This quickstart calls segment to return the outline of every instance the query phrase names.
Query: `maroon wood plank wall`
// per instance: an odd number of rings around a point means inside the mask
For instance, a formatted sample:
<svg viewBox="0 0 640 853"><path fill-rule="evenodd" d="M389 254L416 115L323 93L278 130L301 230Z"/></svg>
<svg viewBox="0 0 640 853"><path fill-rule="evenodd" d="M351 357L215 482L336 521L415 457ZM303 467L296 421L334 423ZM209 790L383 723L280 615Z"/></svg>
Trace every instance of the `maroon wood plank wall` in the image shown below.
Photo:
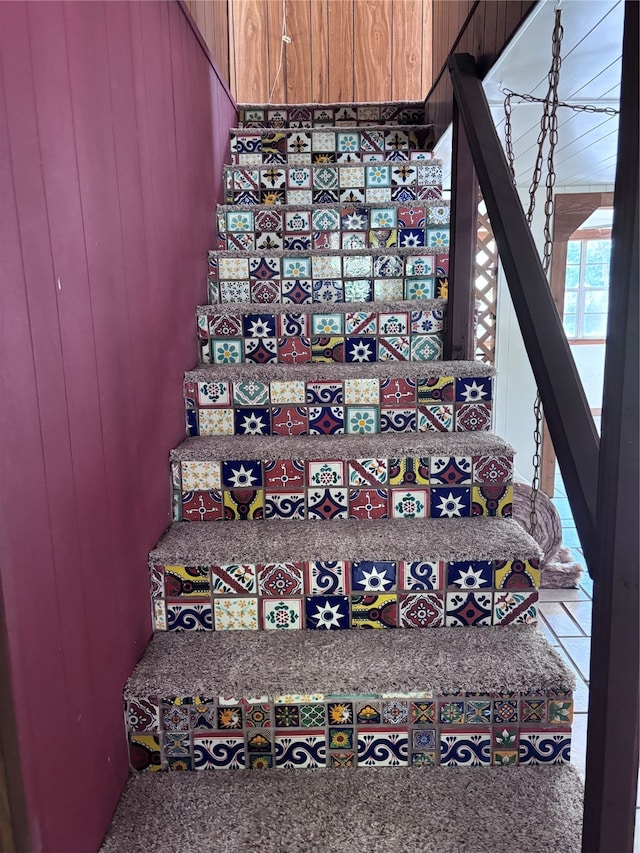
<svg viewBox="0 0 640 853"><path fill-rule="evenodd" d="M5 605L9 655L32 852L85 853L97 850L128 772L121 707L121 688L151 635L146 554L170 521L167 453L184 435L181 377L196 362L194 306L205 299L206 255L214 233L214 207L220 195L221 171L235 114L233 102L206 57L178 2L1 2L0 7L0 252L0 431L1 443L0 577Z"/></svg>

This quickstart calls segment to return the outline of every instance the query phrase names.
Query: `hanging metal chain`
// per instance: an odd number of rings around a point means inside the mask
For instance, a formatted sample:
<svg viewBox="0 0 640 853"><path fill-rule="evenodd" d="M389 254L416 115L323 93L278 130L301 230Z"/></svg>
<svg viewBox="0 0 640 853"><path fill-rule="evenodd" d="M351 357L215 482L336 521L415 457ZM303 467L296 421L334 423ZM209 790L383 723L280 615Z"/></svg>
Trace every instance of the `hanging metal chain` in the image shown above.
<svg viewBox="0 0 640 853"><path fill-rule="evenodd" d="M600 107L589 104L573 104L566 102L558 101L557 106L579 112L594 113L600 113L612 116L620 115L620 110L613 107ZM517 93L508 88L503 87L501 91L505 96L514 97L529 103L545 103L545 99L536 97L526 93Z"/></svg>
<svg viewBox="0 0 640 853"><path fill-rule="evenodd" d="M505 94L504 106L505 118L505 141L507 158L512 180L515 183L516 178L515 173L515 158L513 146L512 129L511 116L512 112L511 101L512 94L508 90Z"/></svg>
<svg viewBox="0 0 640 853"><path fill-rule="evenodd" d="M556 178L554 163L554 156L558 138L558 90L561 62L560 48L563 36L563 28L561 22L561 8L555 10L555 17L552 41L552 61L548 76L548 92L543 100L543 109L537 143L538 148L529 191L529 203L526 215L527 223L531 226L535 209L537 190L541 181L545 142L549 139L549 144L546 162L547 166L545 202L543 268L548 277L552 253L551 223L554 209L553 190ZM533 535L537 526L537 499L541 482L541 457L543 410L539 391L537 391L534 406L535 427L534 432L533 474L529 518L529 532ZM515 158L513 146L511 116L512 109L511 100L514 93L505 89L505 138L507 158L512 177L515 184Z"/></svg>

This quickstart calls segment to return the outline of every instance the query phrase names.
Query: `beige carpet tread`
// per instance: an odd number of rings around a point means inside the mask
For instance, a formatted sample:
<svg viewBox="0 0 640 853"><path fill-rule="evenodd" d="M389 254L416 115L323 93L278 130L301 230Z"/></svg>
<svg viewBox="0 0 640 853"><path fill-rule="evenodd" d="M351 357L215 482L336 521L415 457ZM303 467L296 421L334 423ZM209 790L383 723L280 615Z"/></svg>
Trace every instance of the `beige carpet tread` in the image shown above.
<svg viewBox="0 0 640 853"><path fill-rule="evenodd" d="M313 435L291 436L201 436L188 438L170 453L170 461L243 460L253 460L302 459L311 460L393 458L405 457L492 455L507 456L514 454L514 449L506 442L495 435L485 431L450 433L434 432L425 433L386 433L382 435Z"/></svg>
<svg viewBox="0 0 640 853"><path fill-rule="evenodd" d="M218 303L210 305L202 305L197 307L197 315L277 314L281 313L294 314L327 314L360 312L373 313L390 313L416 311L427 311L446 307L448 301L444 299L431 299L418 301L412 300L362 302L319 302L298 304L282 303ZM477 362L462 362L462 364L474 365L490 370L490 366ZM450 364L455 364L455 362L444 362Z"/></svg>
<svg viewBox="0 0 640 853"><path fill-rule="evenodd" d="M221 565L237 563L256 563L349 560L405 560L410 561L524 559L541 556L539 546L515 521L497 518L459 518L452 527L452 520L428 518L417 523L413 520L399 519L370 520L365 524L356 519L319 522L278 520L265 530L262 525L252 524L242 525L228 524L221 526L218 521L194 524L176 523L169 528L149 557L150 565Z"/></svg>
<svg viewBox="0 0 640 853"><path fill-rule="evenodd" d="M348 379L363 378L367 379L404 378L419 380L424 377L436 377L441 376L467 378L495 376L495 370L488 365L470 362L431 361L427 362L387 361L360 364L352 363L265 364L207 365L185 373L185 381L213 382L218 381L259 381L263 382L282 381L304 381L308 382L337 381Z"/></svg>
<svg viewBox="0 0 640 853"><path fill-rule="evenodd" d="M320 770L226 771L203 773L150 773L131 778L120 802L101 853L186 853L190 851L223 851L227 853L322 853L347 849L353 853L519 853L523 851L580 853L583 788L578 772L570 766L506 768L363 768L356 770Z"/></svg>
<svg viewBox="0 0 640 853"><path fill-rule="evenodd" d="M356 695L429 691L442 695L464 692L532 692L573 689L576 681L564 661L535 627L514 625L507 627L468 627L406 630L278 631L223 631L155 634L125 687L125 699L140 696L222 696L241 697L290 694Z"/></svg>

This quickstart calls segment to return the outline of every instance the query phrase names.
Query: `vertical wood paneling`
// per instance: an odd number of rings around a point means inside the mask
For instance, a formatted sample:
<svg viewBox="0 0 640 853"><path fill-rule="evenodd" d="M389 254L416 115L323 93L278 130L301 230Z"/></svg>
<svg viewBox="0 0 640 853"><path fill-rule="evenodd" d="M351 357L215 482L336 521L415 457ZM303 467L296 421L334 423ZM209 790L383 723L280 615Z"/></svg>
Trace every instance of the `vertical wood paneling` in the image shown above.
<svg viewBox="0 0 640 853"><path fill-rule="evenodd" d="M312 0L297 0L297 2L287 2L287 31L292 41L285 45L286 77L286 102L291 103L299 102L306 103L312 101L311 70L312 37L311 26L311 6Z"/></svg>
<svg viewBox="0 0 640 853"><path fill-rule="evenodd" d="M286 101L286 76L285 45L282 40L282 22L283 0L263 0L263 5L266 10L267 31L268 69L268 83L267 100L271 94L271 103L282 103Z"/></svg>
<svg viewBox="0 0 640 853"><path fill-rule="evenodd" d="M392 24L391 35L392 45L391 64L392 68L391 83L391 100L403 100L410 99L410 94L422 81L423 40L423 0L394 0L392 7Z"/></svg>
<svg viewBox="0 0 640 853"><path fill-rule="evenodd" d="M269 66L267 52L267 27L266 12L264 0L231 0L234 44L235 90L234 95L239 102L248 103L261 103L267 101L271 82L269 78Z"/></svg>
<svg viewBox="0 0 640 853"><path fill-rule="evenodd" d="M330 62L329 45L328 39L327 0L311 0L310 5L310 19L311 75L311 101L318 103L327 103L329 99L329 87L328 82Z"/></svg>
<svg viewBox="0 0 640 853"><path fill-rule="evenodd" d="M422 2L422 59L421 82L421 97L424 97L429 92L433 80L432 57L432 49L433 17L434 9L432 1Z"/></svg>
<svg viewBox="0 0 640 853"><path fill-rule="evenodd" d="M390 48L392 28L392 4L381 0L353 0L354 4L354 92L356 101L386 101L391 99L391 52Z"/></svg>
<svg viewBox="0 0 640 853"><path fill-rule="evenodd" d="M3 562L0 571L5 606L13 698L18 710L19 743L31 838L29 849L81 853L98 848L128 772L122 720L122 686L150 636L147 554L169 521L167 451L185 434L180 392L182 371L194 365L193 307L204 298L204 257L210 242L222 160L236 112L176 2L50 4L0 4L0 160L3 285L0 289L0 416ZM149 329L162 345L149 347Z"/></svg>
<svg viewBox="0 0 640 853"><path fill-rule="evenodd" d="M354 101L354 71L353 62L348 59L354 56L354 27L353 4L344 0L328 0L328 39L329 43L328 92L328 99L330 103L350 102Z"/></svg>
<svg viewBox="0 0 640 853"><path fill-rule="evenodd" d="M240 103L266 103L273 88L272 103L333 103L359 101L420 100L426 93L431 77L431 0L231 0L230 57L232 90ZM281 47L283 4L286 8L287 32L293 41L285 46L283 67L275 85Z"/></svg>

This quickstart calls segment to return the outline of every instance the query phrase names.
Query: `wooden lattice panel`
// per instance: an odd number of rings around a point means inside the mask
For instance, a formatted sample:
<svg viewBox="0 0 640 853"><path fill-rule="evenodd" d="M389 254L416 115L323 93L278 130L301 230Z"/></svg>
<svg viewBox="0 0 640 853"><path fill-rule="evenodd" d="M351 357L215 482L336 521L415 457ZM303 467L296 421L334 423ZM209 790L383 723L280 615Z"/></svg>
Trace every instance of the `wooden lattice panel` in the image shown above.
<svg viewBox="0 0 640 853"><path fill-rule="evenodd" d="M475 318L476 342L475 359L491 364L495 362L495 336L498 252L484 201L480 199L478 211L477 243L475 289L476 293Z"/></svg>

